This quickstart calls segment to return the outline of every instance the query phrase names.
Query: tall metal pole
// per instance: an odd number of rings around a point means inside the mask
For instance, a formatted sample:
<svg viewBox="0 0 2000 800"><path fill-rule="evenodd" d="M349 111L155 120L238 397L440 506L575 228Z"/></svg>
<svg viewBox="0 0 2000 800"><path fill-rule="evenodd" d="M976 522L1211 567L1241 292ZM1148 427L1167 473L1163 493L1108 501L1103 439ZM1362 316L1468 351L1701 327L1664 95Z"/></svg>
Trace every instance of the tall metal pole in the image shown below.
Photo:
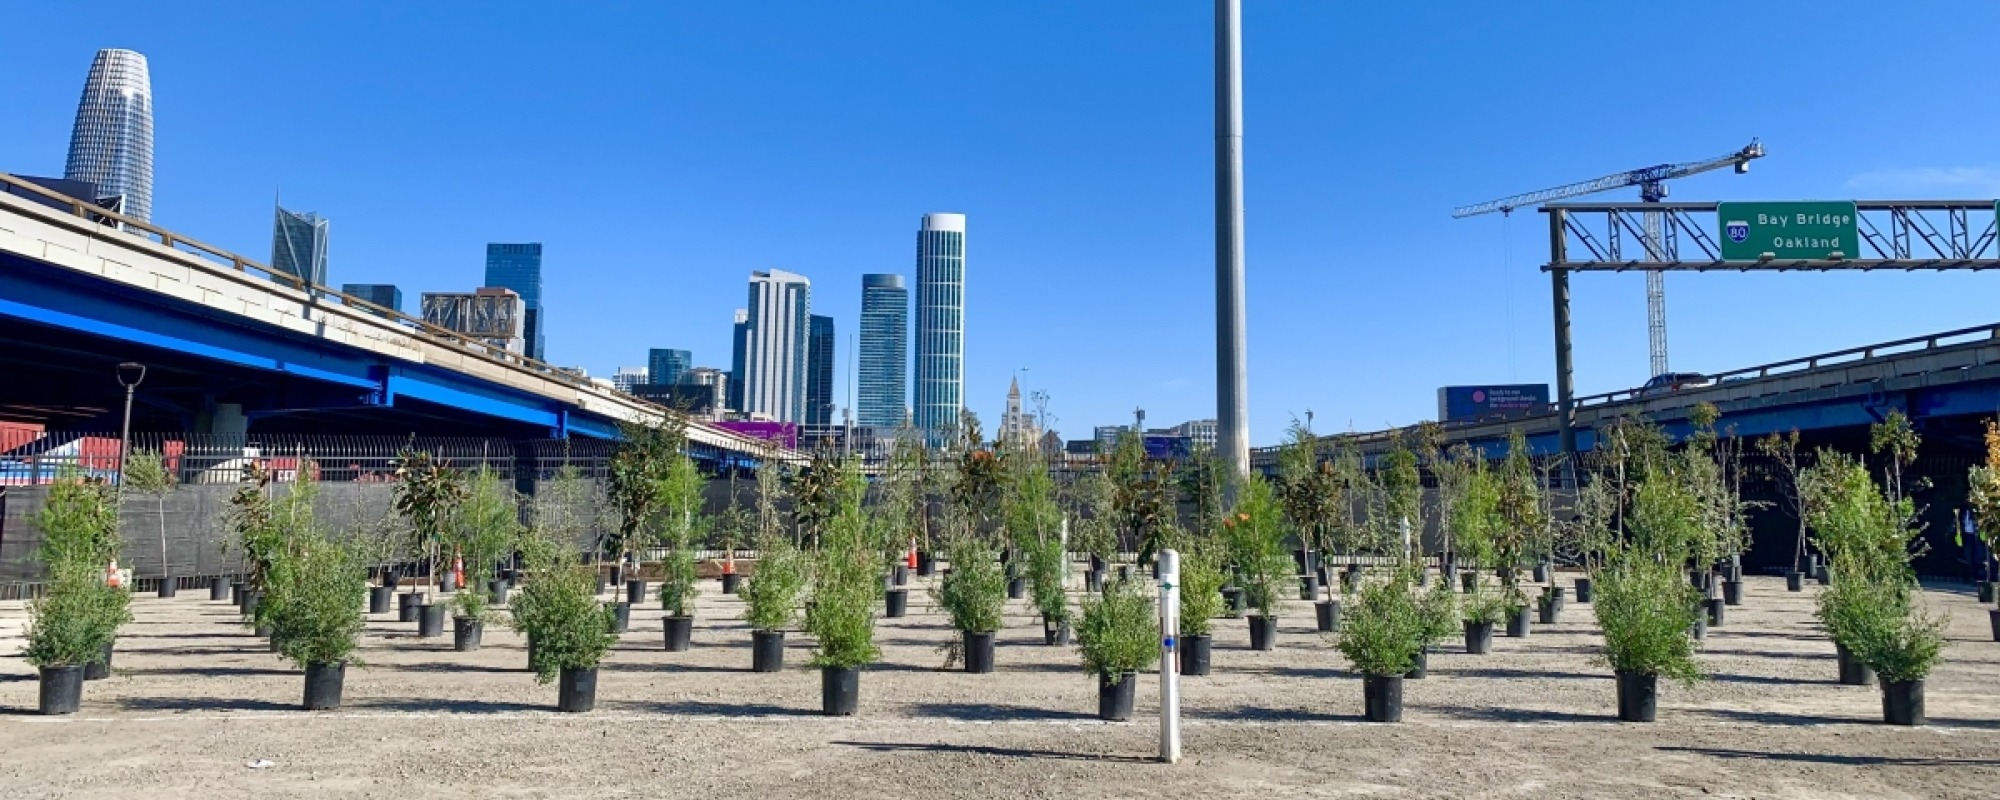
<svg viewBox="0 0 2000 800"><path fill-rule="evenodd" d="M1241 92L1241 0L1216 0L1216 109L1216 291L1218 426L1218 448L1239 478L1249 473L1249 434L1247 418L1247 393L1242 161L1243 130Z"/></svg>
<svg viewBox="0 0 2000 800"><path fill-rule="evenodd" d="M1179 639L1179 607L1180 561L1177 551L1170 548L1160 551L1157 564L1160 570L1158 611L1162 636L1161 642L1160 689L1161 707L1159 760L1175 764L1181 758L1179 671L1178 663Z"/></svg>
<svg viewBox="0 0 2000 800"><path fill-rule="evenodd" d="M1573 469L1576 446L1574 428L1574 393L1570 307L1569 271L1558 265L1566 263L1566 211L1554 208L1547 213L1550 223L1550 264L1550 276L1552 292L1559 445L1560 452L1570 466L1565 471Z"/></svg>
<svg viewBox="0 0 2000 800"><path fill-rule="evenodd" d="M117 467L117 493L122 496L129 448L129 440L131 413L136 388L144 380L146 369L144 365L133 362L126 362L118 365L116 372L117 379L126 391ZM128 380L128 373L133 377Z"/></svg>

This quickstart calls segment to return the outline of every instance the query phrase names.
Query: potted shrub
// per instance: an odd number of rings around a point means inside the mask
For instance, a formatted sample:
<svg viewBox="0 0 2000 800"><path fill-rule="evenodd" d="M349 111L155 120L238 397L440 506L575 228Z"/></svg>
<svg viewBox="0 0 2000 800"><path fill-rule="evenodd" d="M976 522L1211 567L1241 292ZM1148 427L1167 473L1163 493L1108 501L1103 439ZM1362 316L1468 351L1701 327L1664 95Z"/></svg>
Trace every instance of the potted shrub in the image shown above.
<svg viewBox="0 0 2000 800"><path fill-rule="evenodd" d="M1504 598L1498 593L1485 590L1475 581L1473 593L1469 594L1463 606L1462 620L1466 652L1470 654L1489 654L1492 645L1494 626L1507 618L1507 608Z"/></svg>
<svg viewBox="0 0 2000 800"><path fill-rule="evenodd" d="M866 485L855 462L849 459L839 465L836 484L837 497L831 517L823 524L813 584L813 601L806 614L806 629L818 638L811 664L822 672L822 712L827 715L853 715L858 706L860 668L880 657L873 640L875 607L880 600L881 583L873 548L870 521L861 507Z"/></svg>
<svg viewBox="0 0 2000 800"><path fill-rule="evenodd" d="M663 613L664 648L671 652L685 651L690 645L694 599L698 591L698 577L694 548L708 526L708 521L702 511L704 479L693 459L686 452L685 427L676 424L669 427L667 463L659 486L661 543L668 549L662 564L662 577L659 595Z"/></svg>
<svg viewBox="0 0 2000 800"><path fill-rule="evenodd" d="M39 712L46 715L74 713L78 709L86 667L95 663L107 668L117 629L130 620L128 591L105 583L104 570L119 549L116 506L110 488L101 480L62 475L49 488L44 505L34 520L43 537L36 554L50 570L45 595L30 602L24 657L40 672Z"/></svg>
<svg viewBox="0 0 2000 800"><path fill-rule="evenodd" d="M1272 650L1275 646L1280 601L1291 590L1293 562L1284 546L1283 518L1270 483L1254 474L1244 481L1236 508L1223 522L1222 538L1231 560L1238 566L1245 605L1256 612L1249 620L1253 650Z"/></svg>
<svg viewBox="0 0 2000 800"><path fill-rule="evenodd" d="M962 658L966 672L983 673L992 672L994 657L994 633L1000 628L1005 600L1006 580L991 544L961 533L949 540L946 546L950 569L932 590L934 599L950 616L953 627L961 633L961 640L946 648L946 669Z"/></svg>
<svg viewBox="0 0 2000 800"><path fill-rule="evenodd" d="M1211 620L1222 615L1224 600L1221 589L1226 579L1214 546L1192 547L1181 556L1180 566L1181 574L1179 616L1179 639L1176 648L1180 675L1205 676L1210 673L1212 637L1210 632Z"/></svg>
<svg viewBox="0 0 2000 800"><path fill-rule="evenodd" d="M1410 588L1408 570L1400 570L1387 582L1366 584L1346 609L1338 647L1356 669L1363 673L1365 719L1374 722L1399 722L1401 714L1404 675L1415 669L1427 635L1427 623Z"/></svg>
<svg viewBox="0 0 2000 800"><path fill-rule="evenodd" d="M683 652L690 647L694 605L694 599L698 592L696 562L693 550L686 546L678 546L668 551L662 563L663 575L659 594L663 615L664 649L670 652Z"/></svg>
<svg viewBox="0 0 2000 800"><path fill-rule="evenodd" d="M458 651L477 651L496 595L504 599L506 588L494 576L494 567L503 555L512 554L521 538L518 501L513 492L493 470L482 467L469 476L463 501L448 523L449 538L457 560L464 564L468 588L455 594L450 604L454 618L454 649Z"/></svg>
<svg viewBox="0 0 2000 800"><path fill-rule="evenodd" d="M410 525L412 539L410 552L417 554L428 566L432 580L442 582L444 571L440 564L444 538L449 532L452 517L468 496L462 476L428 452L405 450L396 461L393 507ZM437 627L441 629L442 613L442 608L436 613ZM406 606L429 604L405 600ZM406 610L404 620L412 618ZM414 588L412 594L422 597Z"/></svg>
<svg viewBox="0 0 2000 800"><path fill-rule="evenodd" d="M1025 543L1033 601L1043 620L1046 645L1069 645L1071 636L1071 613L1064 584L1065 560L1064 548L1061 539L1050 537Z"/></svg>
<svg viewBox="0 0 2000 800"><path fill-rule="evenodd" d="M777 672L783 667L785 629L794 622L797 598L806 581L804 555L781 537L769 537L760 547L755 572L742 582L739 595L745 604L744 620L752 627L753 655L753 672Z"/></svg>
<svg viewBox="0 0 2000 800"><path fill-rule="evenodd" d="M1596 597L1592 608L1604 635L1602 658L1616 673L1619 720L1630 722L1653 722L1657 716L1657 679L1664 676L1690 685L1701 677L1688 631L1693 623L1694 590L1680 575L1676 564L1661 563L1649 553L1631 552L1610 559L1595 574Z"/></svg>
<svg viewBox="0 0 2000 800"><path fill-rule="evenodd" d="M594 708L598 665L616 639L610 632L609 610L595 599L595 570L587 565L558 563L540 559L532 579L523 586L513 610L516 624L530 641L530 666L541 684L559 679L558 711L584 713Z"/></svg>
<svg viewBox="0 0 2000 800"><path fill-rule="evenodd" d="M303 708L307 710L337 709L341 704L345 670L365 625L362 604L368 590L365 557L352 543L306 532L273 563L268 599L272 610L273 640L280 654L305 669Z"/></svg>
<svg viewBox="0 0 2000 800"><path fill-rule="evenodd" d="M1420 661L1426 661L1428 653L1432 652L1442 642L1461 632L1461 621L1456 594L1448 582L1440 580L1423 587L1417 602L1419 615L1423 624L1423 645L1419 654ZM1409 568L1414 575L1420 577L1425 574L1420 564L1412 564Z"/></svg>
<svg viewBox="0 0 2000 800"><path fill-rule="evenodd" d="M1970 469L1968 479L1968 502L1971 507L1971 524L1958 526L1961 530L1954 535L1962 547L1963 532L1973 533L1984 546L1989 556L1981 566L1981 602L1995 602L1996 587L2000 587L2000 426L1990 419L1986 424L1984 439L1986 451L1983 463ZM1993 639L2000 643L2000 607L1988 609Z"/></svg>
<svg viewBox="0 0 2000 800"><path fill-rule="evenodd" d="M1846 633L1853 656L1879 676L1884 722L1897 725L1925 725L1924 680L1936 664L1946 641L1943 634L1945 620L1918 606L1912 585L1885 581L1868 583L1858 582L1872 596L1865 600L1863 613L1856 615ZM1836 585L1850 581L1836 580Z"/></svg>
<svg viewBox="0 0 2000 800"><path fill-rule="evenodd" d="M1078 632L1085 671L1097 677L1099 691L1098 718L1110 721L1129 721L1134 703L1134 680L1138 671L1152 666L1159 657L1159 629L1152 601L1135 581L1121 581L1098 596L1087 598L1084 602Z"/></svg>

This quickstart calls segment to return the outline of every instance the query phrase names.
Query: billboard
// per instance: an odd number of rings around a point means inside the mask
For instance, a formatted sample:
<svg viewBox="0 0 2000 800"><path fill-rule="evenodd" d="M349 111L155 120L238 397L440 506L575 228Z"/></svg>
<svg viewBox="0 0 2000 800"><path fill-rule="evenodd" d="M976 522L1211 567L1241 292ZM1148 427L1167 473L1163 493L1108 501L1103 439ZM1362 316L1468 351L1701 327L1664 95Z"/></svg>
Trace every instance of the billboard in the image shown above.
<svg viewBox="0 0 2000 800"><path fill-rule="evenodd" d="M1550 404L1550 392L1547 384L1504 384L1500 385L1459 386L1441 387L1438 391L1438 421L1447 422L1524 416L1544 412Z"/></svg>
<svg viewBox="0 0 2000 800"><path fill-rule="evenodd" d="M767 421L724 421L715 423L717 427L753 438L773 442L785 448L797 449L799 441L799 432L796 423Z"/></svg>

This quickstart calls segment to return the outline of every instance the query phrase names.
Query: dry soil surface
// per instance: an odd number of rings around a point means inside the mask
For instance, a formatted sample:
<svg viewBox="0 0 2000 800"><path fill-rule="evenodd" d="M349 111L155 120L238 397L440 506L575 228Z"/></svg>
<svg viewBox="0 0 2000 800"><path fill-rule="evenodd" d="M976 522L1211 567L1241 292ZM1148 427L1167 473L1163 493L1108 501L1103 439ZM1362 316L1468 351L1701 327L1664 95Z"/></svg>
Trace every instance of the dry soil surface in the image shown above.
<svg viewBox="0 0 2000 800"><path fill-rule="evenodd" d="M691 651L664 653L657 607L636 608L632 628L603 665L594 713L556 714L554 689L526 673L524 641L501 626L489 626L482 650L454 653L450 636L424 640L392 614L373 616L340 712L299 712L302 674L238 624L233 607L185 590L178 599L140 598L119 643L112 678L88 684L80 714L36 717L36 673L17 656L20 606L0 610L0 727L0 797L477 797L622 796L721 798L854 797L1529 797L1988 798L2000 796L2000 647L1989 634L1987 613L1965 592L1930 591L1930 603L1951 613L1951 647L1928 685L1929 727L1882 726L1876 688L1838 685L1832 648L1810 617L1813 589L1793 595L1777 579L1753 578L1723 627L1711 630L1700 657L1711 678L1697 687L1663 686L1659 723L1616 723L1612 677L1591 659L1600 641L1588 606L1571 601L1559 625L1537 627L1527 639L1497 638L1491 655L1468 655L1455 643L1431 657L1429 678L1407 682L1405 721L1389 726L1361 722L1362 683L1314 626L1308 604L1287 607L1276 651L1250 651L1244 621L1217 620L1213 676L1184 679L1185 761L1156 764L1158 676L1141 675L1135 720L1115 725L1095 720L1095 682L1081 671L1074 647L1047 647L1025 601L1012 602L993 675L940 671L937 647L955 634L918 586L907 617L879 621L884 658L863 676L860 716L820 717L819 676L805 666L810 642L794 632L784 672L754 675L739 603L707 582Z"/></svg>

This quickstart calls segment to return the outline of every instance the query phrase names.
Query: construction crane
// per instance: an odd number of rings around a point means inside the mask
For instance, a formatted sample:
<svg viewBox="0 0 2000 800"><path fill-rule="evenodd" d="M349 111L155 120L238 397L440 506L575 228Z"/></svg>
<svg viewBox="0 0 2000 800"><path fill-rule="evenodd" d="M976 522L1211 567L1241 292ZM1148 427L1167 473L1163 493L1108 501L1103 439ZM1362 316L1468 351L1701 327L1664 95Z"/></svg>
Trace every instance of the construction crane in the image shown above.
<svg viewBox="0 0 2000 800"><path fill-rule="evenodd" d="M1617 173L1590 180L1456 208L1451 212L1454 219L1496 212L1505 215L1520 207L1634 186L1639 186L1641 201L1651 203L1662 202L1669 193L1665 181L1728 167L1740 175L1749 171L1749 161L1766 155L1758 139L1754 139L1745 147L1732 153L1704 160L1673 164L1664 164ZM1663 272L1649 269L1646 274L1649 338L1650 376L1669 374ZM1643 241L1648 261L1665 261L1661 243L1662 214L1656 210L1643 213Z"/></svg>

